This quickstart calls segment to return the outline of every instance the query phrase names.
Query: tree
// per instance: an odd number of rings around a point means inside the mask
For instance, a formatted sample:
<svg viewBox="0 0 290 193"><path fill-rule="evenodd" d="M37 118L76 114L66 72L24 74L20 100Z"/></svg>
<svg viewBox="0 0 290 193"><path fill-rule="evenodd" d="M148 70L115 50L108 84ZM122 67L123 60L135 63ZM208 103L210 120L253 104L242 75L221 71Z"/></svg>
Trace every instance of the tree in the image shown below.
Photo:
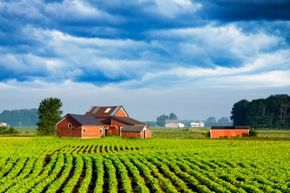
<svg viewBox="0 0 290 193"><path fill-rule="evenodd" d="M272 95L266 99L266 103L268 108L268 113L272 115L273 119L273 127L280 128L285 128L290 127L290 96L289 96L285 94L280 94L282 95Z"/></svg>
<svg viewBox="0 0 290 193"><path fill-rule="evenodd" d="M162 115L158 117L157 118L157 125L161 127L164 127L165 125L165 119L166 121L169 117L166 115Z"/></svg>
<svg viewBox="0 0 290 193"><path fill-rule="evenodd" d="M228 126L232 125L232 124L229 119L230 118L225 117L221 117L223 118L218 119L217 124L221 126Z"/></svg>
<svg viewBox="0 0 290 193"><path fill-rule="evenodd" d="M170 113L169 116L169 120L178 120L178 118L174 113Z"/></svg>
<svg viewBox="0 0 290 193"><path fill-rule="evenodd" d="M61 112L62 102L60 99L56 98L50 98L52 97L48 98L47 98L41 101L38 110L39 118L39 122L37 123L38 127L37 132L41 135L53 135L55 130L55 125L61 118L62 110Z"/></svg>
<svg viewBox="0 0 290 193"><path fill-rule="evenodd" d="M19 110L5 110L1 113L0 114L0 122L4 122L9 124L10 126L17 127L29 127L33 126L35 127L38 121L38 116L37 109L21 109Z"/></svg>
<svg viewBox="0 0 290 193"><path fill-rule="evenodd" d="M250 102L248 108L248 113L247 117L249 118L249 123L246 125L251 125L251 127L256 128L272 128L272 117L271 115L267 113L267 107L264 99L258 99Z"/></svg>
<svg viewBox="0 0 290 193"><path fill-rule="evenodd" d="M248 122L249 124L248 118L249 102L246 100L242 100L236 103L235 103L232 109L231 114L232 114L230 118L233 120L233 124L236 125L248 125Z"/></svg>
<svg viewBox="0 0 290 193"><path fill-rule="evenodd" d="M205 125L206 127L210 127L214 125L216 125L217 121L216 123L216 118L212 116L210 118L209 116L205 122Z"/></svg>
<svg viewBox="0 0 290 193"><path fill-rule="evenodd" d="M265 99L258 99L250 101L250 102L246 100L242 100L234 104L232 110L232 114L231 118L233 121L234 125L248 125L254 128L270 128L275 129L279 128L288 129L290 128L290 96L285 94L280 95L272 95Z"/></svg>

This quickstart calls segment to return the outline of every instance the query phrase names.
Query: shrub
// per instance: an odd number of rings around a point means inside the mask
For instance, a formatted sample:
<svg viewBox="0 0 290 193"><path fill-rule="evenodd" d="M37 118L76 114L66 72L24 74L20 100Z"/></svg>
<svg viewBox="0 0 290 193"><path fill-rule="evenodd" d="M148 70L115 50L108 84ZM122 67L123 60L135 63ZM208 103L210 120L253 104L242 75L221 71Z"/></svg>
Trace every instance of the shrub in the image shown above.
<svg viewBox="0 0 290 193"><path fill-rule="evenodd" d="M251 137L257 137L257 132L255 130L251 129L250 128L249 135Z"/></svg>
<svg viewBox="0 0 290 193"><path fill-rule="evenodd" d="M0 134L16 134L20 132L15 129L16 128L10 127L11 128L6 127L0 127Z"/></svg>
<svg viewBox="0 0 290 193"><path fill-rule="evenodd" d="M206 137L210 138L210 131L207 131L205 135L206 135Z"/></svg>

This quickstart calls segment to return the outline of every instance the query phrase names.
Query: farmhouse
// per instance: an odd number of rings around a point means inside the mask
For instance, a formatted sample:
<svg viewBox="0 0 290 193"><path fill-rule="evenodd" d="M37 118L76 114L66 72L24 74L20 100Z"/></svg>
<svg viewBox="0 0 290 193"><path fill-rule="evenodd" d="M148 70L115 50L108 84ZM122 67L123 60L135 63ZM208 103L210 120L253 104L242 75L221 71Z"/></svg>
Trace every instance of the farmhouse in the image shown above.
<svg viewBox="0 0 290 193"><path fill-rule="evenodd" d="M56 134L60 137L71 137L90 138L101 137L111 135L127 137L150 138L151 136L151 132L146 124L135 119L131 118L125 110L123 106L93 106L90 110L83 115L69 114L65 115L56 125Z"/></svg>
<svg viewBox="0 0 290 193"><path fill-rule="evenodd" d="M210 138L214 138L229 137L238 137L249 136L249 127L247 126L212 126L210 132Z"/></svg>

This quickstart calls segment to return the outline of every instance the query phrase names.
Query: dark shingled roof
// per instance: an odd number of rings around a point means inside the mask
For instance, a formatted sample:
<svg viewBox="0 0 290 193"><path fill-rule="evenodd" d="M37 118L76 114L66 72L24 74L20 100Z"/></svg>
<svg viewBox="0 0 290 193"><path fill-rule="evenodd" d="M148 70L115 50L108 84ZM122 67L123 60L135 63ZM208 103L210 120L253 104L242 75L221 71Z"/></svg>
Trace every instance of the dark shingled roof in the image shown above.
<svg viewBox="0 0 290 193"><path fill-rule="evenodd" d="M248 126L212 126L211 129L250 129L250 127Z"/></svg>
<svg viewBox="0 0 290 193"><path fill-rule="evenodd" d="M126 126L122 127L121 131L124 132L138 132L139 133L144 129L145 125L139 125L137 126Z"/></svg>
<svg viewBox="0 0 290 193"><path fill-rule="evenodd" d="M113 118L112 116L112 119L126 124L129 125L133 125L131 126L136 125L144 125L142 126L147 125L143 122L141 122L132 118L126 117L118 117L114 116Z"/></svg>
<svg viewBox="0 0 290 193"><path fill-rule="evenodd" d="M102 123L94 117L93 116L83 115L71 114L67 114L67 116L71 117L73 119L79 123L79 124L84 125L103 125L103 123Z"/></svg>
<svg viewBox="0 0 290 193"><path fill-rule="evenodd" d="M95 106L91 107L91 108L87 113L86 111L86 115L94 116L95 117L100 118L104 118L108 117L115 116L115 115L121 108L125 111L126 115L127 113L123 107L123 106L119 105L121 106Z"/></svg>

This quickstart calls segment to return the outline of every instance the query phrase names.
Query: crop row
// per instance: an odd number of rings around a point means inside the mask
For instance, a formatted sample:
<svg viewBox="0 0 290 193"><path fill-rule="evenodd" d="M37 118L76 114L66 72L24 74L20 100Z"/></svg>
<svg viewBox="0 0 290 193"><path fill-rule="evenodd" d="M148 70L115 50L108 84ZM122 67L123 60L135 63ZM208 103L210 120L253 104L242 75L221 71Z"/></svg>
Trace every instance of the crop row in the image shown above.
<svg viewBox="0 0 290 193"><path fill-rule="evenodd" d="M53 153L57 152L66 153L79 153L77 154L84 153L88 154L103 153L111 153L118 152L137 151L141 148L137 147L134 147L122 145L80 145L76 146L68 145L54 151Z"/></svg>
<svg viewBox="0 0 290 193"><path fill-rule="evenodd" d="M31 158L1 159L0 174L0 192L81 192L92 192L96 193L105 192L113 192L111 193L123 192L127 193L132 192L170 192L174 193L181 192L241 192L289 192L289 186L286 179L282 179L279 186L266 179L262 179L262 174L255 175L253 168L247 164L243 167L236 163L217 162L210 160L195 159L189 155L188 156L168 155L159 155L155 154L149 155L129 154L125 155L109 154L74 154L68 153L54 153L46 164L42 159ZM248 173L244 172L248 169Z"/></svg>

